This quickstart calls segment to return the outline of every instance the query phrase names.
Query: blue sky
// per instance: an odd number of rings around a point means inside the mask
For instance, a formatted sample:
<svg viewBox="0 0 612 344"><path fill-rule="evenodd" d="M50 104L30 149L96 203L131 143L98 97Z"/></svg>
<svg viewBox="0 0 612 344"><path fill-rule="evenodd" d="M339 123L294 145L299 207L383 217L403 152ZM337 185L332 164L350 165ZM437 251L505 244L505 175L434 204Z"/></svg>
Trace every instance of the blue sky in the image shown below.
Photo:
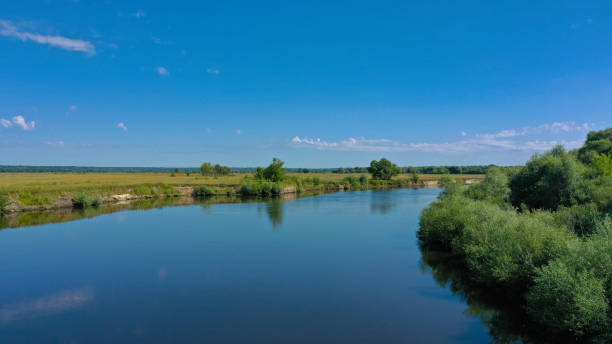
<svg viewBox="0 0 612 344"><path fill-rule="evenodd" d="M400 165L474 164L517 164L559 142L572 149L581 145L588 131L611 126L612 90L612 2L570 1L396 1L297 2L237 1L80 1L0 1L0 164L119 166L198 166L203 160L233 166L262 166L278 156L290 167L364 166L384 155Z"/></svg>

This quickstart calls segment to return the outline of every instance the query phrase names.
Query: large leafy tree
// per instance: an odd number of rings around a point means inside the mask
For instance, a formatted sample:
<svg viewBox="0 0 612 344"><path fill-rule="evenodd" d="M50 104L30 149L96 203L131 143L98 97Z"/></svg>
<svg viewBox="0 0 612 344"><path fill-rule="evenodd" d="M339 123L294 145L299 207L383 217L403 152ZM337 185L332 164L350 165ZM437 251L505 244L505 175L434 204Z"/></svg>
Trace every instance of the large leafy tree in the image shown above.
<svg viewBox="0 0 612 344"><path fill-rule="evenodd" d="M370 166L368 170L372 175L372 179L385 180L390 180L394 176L400 173L401 169L386 158L382 158L378 161L375 160L371 161Z"/></svg>
<svg viewBox="0 0 612 344"><path fill-rule="evenodd" d="M555 210L560 206L571 206L578 203L585 198L585 190L583 181L580 175L581 166L572 155L568 154L562 146L556 146L551 151L541 155L537 154L510 180L511 198L512 204L517 207L524 204L531 209L535 208Z"/></svg>
<svg viewBox="0 0 612 344"><path fill-rule="evenodd" d="M593 131L588 133L587 138L583 146L578 151L578 156L581 161L588 164L595 155L602 154L608 154L612 153L612 128L608 128L600 131Z"/></svg>

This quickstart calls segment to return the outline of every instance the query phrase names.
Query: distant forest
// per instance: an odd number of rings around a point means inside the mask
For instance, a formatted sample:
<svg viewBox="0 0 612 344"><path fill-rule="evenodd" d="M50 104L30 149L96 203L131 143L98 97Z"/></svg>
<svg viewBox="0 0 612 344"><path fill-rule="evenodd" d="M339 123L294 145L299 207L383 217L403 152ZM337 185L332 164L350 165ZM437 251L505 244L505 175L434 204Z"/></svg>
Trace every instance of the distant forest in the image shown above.
<svg viewBox="0 0 612 344"><path fill-rule="evenodd" d="M126 173L139 173L148 172L169 173L186 172L199 173L200 167L186 167L182 168L166 167L98 167L76 166L20 166L0 165L0 173L4 172L21 173ZM411 167L401 167L401 172L407 174L417 173L422 174L485 174L487 170L495 165L474 165L472 166L433 166ZM320 173L324 172L331 173L368 173L367 167L349 167L347 168L286 168L287 172L294 173ZM230 168L232 172L237 173L256 172L256 168L245 167L239 168Z"/></svg>

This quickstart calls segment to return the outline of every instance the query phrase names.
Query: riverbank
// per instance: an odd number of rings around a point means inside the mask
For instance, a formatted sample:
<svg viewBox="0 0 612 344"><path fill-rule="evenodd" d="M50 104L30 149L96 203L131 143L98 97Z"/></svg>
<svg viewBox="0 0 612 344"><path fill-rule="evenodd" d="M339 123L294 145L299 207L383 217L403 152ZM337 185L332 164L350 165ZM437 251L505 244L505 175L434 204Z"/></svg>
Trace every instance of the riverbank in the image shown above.
<svg viewBox="0 0 612 344"><path fill-rule="evenodd" d="M0 173L0 195L6 195L7 201L3 209L4 213L26 212L73 208L78 197L84 195L98 200L102 204L112 204L130 201L172 198L188 198L192 196L195 188L203 186L210 190L210 196L241 196L241 186L247 183L256 181L252 173L240 173L218 177L179 173L173 174L159 173ZM287 174L286 178L281 184L280 194L296 194L304 192L334 192L368 188L437 187L439 178L443 175L419 175L416 183L410 175L401 175L389 181L368 180L367 185L363 185L359 180L360 174L313 173L302 174ZM471 184L485 177L481 175L454 175L453 177L462 183Z"/></svg>

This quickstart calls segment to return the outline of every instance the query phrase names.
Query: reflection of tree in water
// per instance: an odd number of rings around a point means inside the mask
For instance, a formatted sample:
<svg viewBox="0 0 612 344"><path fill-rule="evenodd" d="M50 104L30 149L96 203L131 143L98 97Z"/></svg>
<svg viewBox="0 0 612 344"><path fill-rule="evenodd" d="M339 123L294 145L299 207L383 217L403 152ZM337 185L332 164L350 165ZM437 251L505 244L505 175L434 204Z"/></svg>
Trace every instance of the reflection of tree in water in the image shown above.
<svg viewBox="0 0 612 344"><path fill-rule="evenodd" d="M396 194L391 190L380 190L376 191L372 191L371 194L370 207L372 213L386 214L387 213L397 206L398 202L396 198Z"/></svg>
<svg viewBox="0 0 612 344"><path fill-rule="evenodd" d="M489 286L479 285L469 278L469 273L457 257L449 253L421 247L422 257L422 272L431 274L438 285L443 288L449 288L451 292L461 297L467 304L466 314L480 319L489 330L493 343L570 343L572 338L570 334L549 333L536 324L530 322L524 309L522 291L516 291L515 294Z"/></svg>
<svg viewBox="0 0 612 344"><path fill-rule="evenodd" d="M277 226L281 225L283 220L283 201L279 199L274 199L267 202L266 207L266 211L270 219L275 230Z"/></svg>

